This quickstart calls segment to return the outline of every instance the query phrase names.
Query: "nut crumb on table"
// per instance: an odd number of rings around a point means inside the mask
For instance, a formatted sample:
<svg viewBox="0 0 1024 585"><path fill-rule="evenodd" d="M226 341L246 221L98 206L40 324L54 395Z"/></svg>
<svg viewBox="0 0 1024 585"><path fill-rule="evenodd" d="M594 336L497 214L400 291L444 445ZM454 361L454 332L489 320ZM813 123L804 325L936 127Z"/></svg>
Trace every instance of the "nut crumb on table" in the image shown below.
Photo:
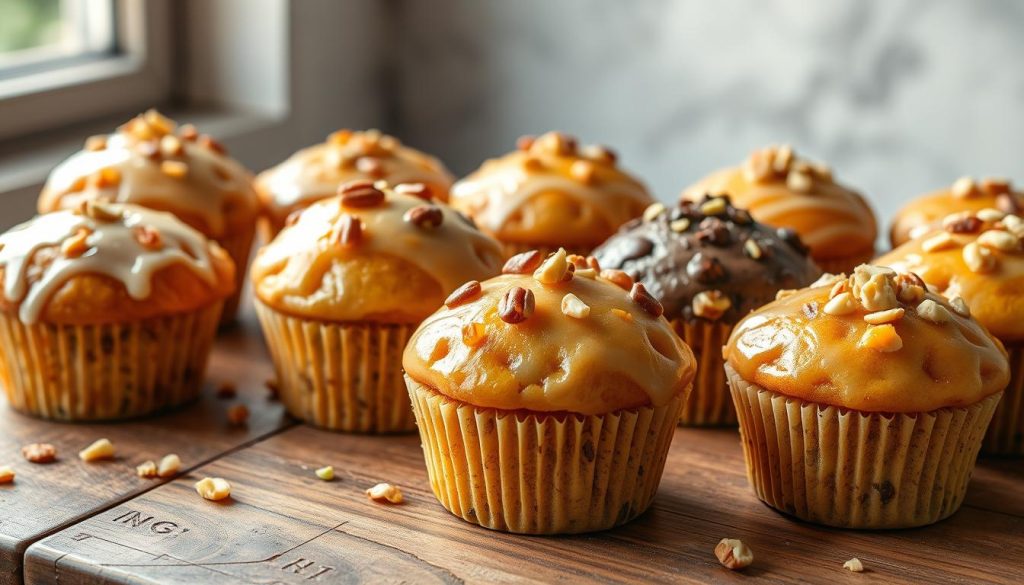
<svg viewBox="0 0 1024 585"><path fill-rule="evenodd" d="M382 482L366 490L366 494L371 500L382 503L399 504L403 502L404 498L401 490L397 487L389 483Z"/></svg>
<svg viewBox="0 0 1024 585"><path fill-rule="evenodd" d="M316 476L322 480L327 481L333 480L335 475L334 471L333 466L326 466L315 470Z"/></svg>
<svg viewBox="0 0 1024 585"><path fill-rule="evenodd" d="M45 443L34 443L22 447L22 453L25 459L33 463L48 463L53 462L56 458L56 450L53 445Z"/></svg>
<svg viewBox="0 0 1024 585"><path fill-rule="evenodd" d="M157 476L157 466L155 462L151 460L147 460L136 467L137 476L141 478L153 478Z"/></svg>
<svg viewBox="0 0 1024 585"><path fill-rule="evenodd" d="M196 482L195 486L196 492L205 499L213 501L218 501L229 497L231 493L231 486L229 482L222 478L213 478L207 477Z"/></svg>
<svg viewBox="0 0 1024 585"><path fill-rule="evenodd" d="M97 440L86 448L79 452L79 457L86 462L90 462L113 458L115 453L114 445L107 438L102 438Z"/></svg>
<svg viewBox="0 0 1024 585"><path fill-rule="evenodd" d="M0 484L7 484L13 482L15 477L15 472L10 466L2 465L0 468Z"/></svg>
<svg viewBox="0 0 1024 585"><path fill-rule="evenodd" d="M181 466L181 462L179 456L173 453L164 456L158 464L156 473L159 478L166 478L174 476L179 470Z"/></svg>
<svg viewBox="0 0 1024 585"><path fill-rule="evenodd" d="M844 569L848 569L849 571L858 573L864 571L864 567L862 561L858 558L854 557L844 562L843 567Z"/></svg>
<svg viewBox="0 0 1024 585"><path fill-rule="evenodd" d="M731 570L739 570L751 565L754 559L752 550L744 543L740 540L734 539L723 538L718 544L715 549L715 554L721 564Z"/></svg>
<svg viewBox="0 0 1024 585"><path fill-rule="evenodd" d="M229 423L234 426L240 426L245 424L249 417L249 409L243 404L237 404L230 407L227 411L227 418Z"/></svg>

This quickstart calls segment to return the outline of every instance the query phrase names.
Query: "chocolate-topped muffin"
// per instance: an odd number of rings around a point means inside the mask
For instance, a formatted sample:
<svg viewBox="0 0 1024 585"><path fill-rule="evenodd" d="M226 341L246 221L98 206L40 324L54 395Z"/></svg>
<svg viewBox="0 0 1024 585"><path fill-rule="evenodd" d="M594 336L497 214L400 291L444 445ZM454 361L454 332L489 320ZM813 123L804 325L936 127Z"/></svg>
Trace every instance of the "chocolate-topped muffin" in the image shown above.
<svg viewBox="0 0 1024 585"><path fill-rule="evenodd" d="M698 202L683 201L671 209L657 203L649 207L642 217L628 223L593 252L603 270L622 271L619 275L643 284L650 293L660 300L677 333L692 347L699 360L698 374L692 396L682 414L682 424L697 425L736 424L736 416L728 392L720 350L735 323L751 311L775 299L777 291L808 286L820 276L821 271L810 258L809 251L792 229L774 228L753 221L747 211L733 206L728 196L705 196Z"/></svg>

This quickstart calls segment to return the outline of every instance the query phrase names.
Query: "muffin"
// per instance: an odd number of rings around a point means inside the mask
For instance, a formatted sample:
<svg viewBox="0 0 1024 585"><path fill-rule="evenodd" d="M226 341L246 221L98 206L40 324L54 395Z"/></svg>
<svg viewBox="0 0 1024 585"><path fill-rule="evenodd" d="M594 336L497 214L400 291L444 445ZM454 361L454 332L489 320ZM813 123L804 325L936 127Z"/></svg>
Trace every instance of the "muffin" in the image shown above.
<svg viewBox="0 0 1024 585"><path fill-rule="evenodd" d="M259 207L250 172L228 155L223 145L188 124L178 127L176 123L152 109L119 127L115 133L108 136L93 136L86 141L84 150L72 155L51 172L38 201L38 212L45 213L61 209L76 209L85 201L128 203L168 212L222 246L232 258L236 267L235 294L226 301L222 316L223 321L232 321L236 315L240 291L251 249Z"/></svg>
<svg viewBox="0 0 1024 585"><path fill-rule="evenodd" d="M949 297L960 297L975 318L1003 343L1009 353L1012 377L1001 402L997 408L982 448L984 454L1024 455L1024 294L1024 220L1018 215L1007 215L997 209L984 209L977 212L962 212L948 216L936 229L907 242L877 260L878 264L915 272L935 291Z"/></svg>
<svg viewBox="0 0 1024 585"><path fill-rule="evenodd" d="M1010 376L1005 350L982 325L970 317L962 301L927 292L923 281L912 273L899 273L884 267L862 265L849 277L834 277L833 282L796 291L756 311L737 324L725 348L726 370L739 418L748 476L758 497L773 508L806 521L845 528L882 529L911 527L933 523L954 513L962 502L985 431Z"/></svg>
<svg viewBox="0 0 1024 585"><path fill-rule="evenodd" d="M0 236L0 380L11 405L21 412L49 419L68 421L116 420L144 415L187 402L198 395L222 307L235 288L235 267L226 251L172 215L132 205L108 204L88 201L78 210L63 210L35 217Z"/></svg>
<svg viewBox="0 0 1024 585"><path fill-rule="evenodd" d="M606 529L626 522L642 513L650 504L656 492L679 413L693 382L695 363L691 350L673 333L659 303L642 286L600 277L592 258L572 264L563 248L545 260L534 250L509 259L503 275L484 282L469 281L415 331L402 360L420 433L431 486L442 505L458 517L491 529L530 534L579 533Z"/></svg>
<svg viewBox="0 0 1024 585"><path fill-rule="evenodd" d="M257 312L278 374L281 398L291 414L316 426L340 431L381 433L414 431L412 414L401 372L401 353L414 328L444 302L448 295L466 280L483 279L501 272L501 246L447 206L404 193L403 184L389 190L381 182L357 181L342 185L339 196L319 201L295 215L275 239L257 253L252 270Z"/></svg>
<svg viewBox="0 0 1024 585"><path fill-rule="evenodd" d="M1009 181L1005 179L987 178L977 182L970 177L962 177L951 186L918 198L902 208L893 219L890 235L890 239L893 247L898 247L909 240L934 230L947 215L959 212L975 212L993 208L1006 213L1021 215L1024 210L1024 193L1013 189Z"/></svg>
<svg viewBox="0 0 1024 585"><path fill-rule="evenodd" d="M874 257L874 245L877 234L876 220L870 207L861 195L833 180L832 172L828 167L798 158L790 146L772 147L754 151L741 166L717 171L685 190L682 198L697 202L706 194L729 194L736 206L748 210L754 219L769 226L793 228L811 251L811 257L824 271L834 273L849 272L856 266Z"/></svg>
<svg viewBox="0 0 1024 585"><path fill-rule="evenodd" d="M283 227L289 214L322 199L335 196L340 185L358 179L383 180L392 185L403 184L418 185L422 195L446 202L453 177L438 159L403 145L396 138L383 134L379 130L355 131L344 129L331 133L325 142L302 149L278 165L259 174L256 180L256 188L264 210L261 231L265 241L271 240Z"/></svg>
<svg viewBox="0 0 1024 585"><path fill-rule="evenodd" d="M550 132L537 138L524 137L519 140L518 150L499 158L486 161L478 170L456 183L451 192L451 205L468 215L486 232L498 239L505 248L507 256L535 249L545 254L563 247L572 253L586 255L625 222L640 215L653 201L642 183L617 166L617 156L608 148L601 146L578 147L576 139L557 132Z"/></svg>
<svg viewBox="0 0 1024 585"><path fill-rule="evenodd" d="M675 331L693 350L699 365L693 391L682 412L681 423L687 425L735 425L737 421L724 373L721 349L736 322L751 311L774 300L778 290L807 287L820 276L820 270L809 258L807 249L792 230L771 228L753 221L746 211L732 206L727 196L707 196L698 203L684 201L670 210L657 203L640 219L630 221L615 235L595 250L594 255L604 270L624 271L627 278L640 282L660 301Z"/></svg>

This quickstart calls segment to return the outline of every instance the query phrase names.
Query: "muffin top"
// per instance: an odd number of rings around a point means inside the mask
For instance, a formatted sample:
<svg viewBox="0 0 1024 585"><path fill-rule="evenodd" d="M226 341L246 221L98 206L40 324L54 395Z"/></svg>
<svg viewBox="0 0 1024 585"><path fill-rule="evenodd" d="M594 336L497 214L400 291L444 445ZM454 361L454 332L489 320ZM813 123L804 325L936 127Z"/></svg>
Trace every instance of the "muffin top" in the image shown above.
<svg viewBox="0 0 1024 585"><path fill-rule="evenodd" d="M828 167L798 158L790 146L771 147L754 151L740 167L719 170L686 189L681 197L697 202L706 194L729 194L735 205L748 210L755 220L771 226L793 228L810 249L812 257L818 260L841 258L854 253L872 250L877 236L877 226L872 210L861 195L835 182Z"/></svg>
<svg viewBox="0 0 1024 585"><path fill-rule="evenodd" d="M126 322L195 310L228 296L234 291L234 263L218 245L170 214L133 205L111 204L89 201L78 210L64 210L38 216L0 235L0 277L3 283L0 310L16 312L23 323L85 324Z"/></svg>
<svg viewBox="0 0 1024 585"><path fill-rule="evenodd" d="M1024 219L992 208L974 212L961 212L947 216L938 227L904 244L876 260L877 264L917 273L934 290L948 297L962 297L975 317L994 335L1005 342L1024 340L1024 223Z"/></svg>
<svg viewBox="0 0 1024 585"><path fill-rule="evenodd" d="M977 181L969 177L961 177L952 186L934 192L916 199L902 208L894 217L890 233L890 239L894 247L899 246L909 240L935 229L938 223L949 214L966 211L975 212L992 208L1008 213L1020 215L1024 212L1024 192L1015 190L1007 179L987 178Z"/></svg>
<svg viewBox="0 0 1024 585"><path fill-rule="evenodd" d="M746 381L792 398L866 412L907 413L970 405L1003 390L1009 380L1009 367L1003 347L972 317L962 298L949 299L926 290L924 282L916 275L878 266L860 265L851 277L829 275L815 286L781 295L780 299L756 311L737 324L723 352L728 364Z"/></svg>
<svg viewBox="0 0 1024 585"><path fill-rule="evenodd" d="M265 210L273 218L281 222L293 210L306 206L314 201L333 196L341 184L360 179L383 180L391 185L421 183L433 198L446 202L453 179L450 173L439 160L415 149L403 145L398 139L375 130L357 131L343 129L330 134L325 142L302 149L278 165L259 174L256 180L256 187Z"/></svg>
<svg viewBox="0 0 1024 585"><path fill-rule="evenodd" d="M568 257L563 248L545 259L536 251L516 255L505 264L504 274L481 283L473 281L460 288L414 334L406 348L402 364L409 376L447 397L479 407L540 412L565 412L593 415L646 406L662 406L689 387L696 371L692 350L680 340L662 314L662 306L639 284L615 283L600 276L594 258Z"/></svg>
<svg viewBox="0 0 1024 585"><path fill-rule="evenodd" d="M153 109L123 124L113 135L91 137L86 141L85 149L71 156L52 171L38 201L39 213L76 208L84 201L91 200L136 204L171 213L209 237L219 238L238 229L252 225L258 211L258 201L252 185L252 176L243 166L229 157L221 144L208 136L199 134L191 124L180 127Z"/></svg>
<svg viewBox="0 0 1024 585"><path fill-rule="evenodd" d="M361 180L342 185L338 196L323 200L289 217L289 222L275 239L259 251L250 270L257 297L265 304L287 314L329 321L369 321L385 323L417 323L434 311L455 288L468 280L488 278L500 272L502 255L498 243L475 228L471 222L444 204L436 203L405 193L420 192L416 186L397 185L393 190L381 183Z"/></svg>
<svg viewBox="0 0 1024 585"><path fill-rule="evenodd" d="M653 200L641 182L618 167L616 154L604 146L578 147L576 139L557 132L549 132L537 138L525 137L520 139L517 151L487 161L475 172L458 182L452 189L451 204L474 219L482 228L502 241L550 246L595 246L612 234L623 223L640 215Z"/></svg>
<svg viewBox="0 0 1024 585"><path fill-rule="evenodd" d="M593 252L603 269L619 269L644 285L664 305L666 318L734 323L751 311L774 299L778 290L805 287L822 274L793 230L785 228L771 228L753 221L745 210L734 207L727 196L708 196L697 203L684 200L670 210L658 202L647 209L642 218L633 220L621 228L619 232Z"/></svg>

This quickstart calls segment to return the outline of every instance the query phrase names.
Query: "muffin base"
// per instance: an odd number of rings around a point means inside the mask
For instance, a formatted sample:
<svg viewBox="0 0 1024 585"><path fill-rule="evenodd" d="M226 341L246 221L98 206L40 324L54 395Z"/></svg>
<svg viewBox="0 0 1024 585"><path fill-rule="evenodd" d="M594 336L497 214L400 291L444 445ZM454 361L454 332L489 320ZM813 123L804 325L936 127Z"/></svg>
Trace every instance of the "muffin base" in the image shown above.
<svg viewBox="0 0 1024 585"><path fill-rule="evenodd" d="M619 411L603 415L516 413L477 407L452 400L405 376L418 424L431 486L440 503L455 516L490 529L527 534L581 533L606 529L627 522L648 509L659 484L685 391L663 407Z"/></svg>
<svg viewBox="0 0 1024 585"><path fill-rule="evenodd" d="M918 414L861 413L808 402L778 394L744 381L728 364L726 369L739 418L748 477L758 497L769 506L806 521L843 528L884 529L915 527L934 523L953 514L961 506L983 437L1001 394L994 395L966 408L945 408Z"/></svg>
<svg viewBox="0 0 1024 585"><path fill-rule="evenodd" d="M1006 343L1011 369L1011 380L1004 392L1003 398L997 407L982 446L981 454L988 455L1017 457L1024 456L1024 343Z"/></svg>
<svg viewBox="0 0 1024 585"><path fill-rule="evenodd" d="M812 256L812 260L826 273L839 274L851 274L856 267L862 264L869 263L875 256L875 250L871 248L864 251L841 257L826 259L819 259Z"/></svg>
<svg viewBox="0 0 1024 585"><path fill-rule="evenodd" d="M145 415L186 403L198 397L223 304L219 301L200 310L184 314L148 319L133 323L87 325L23 324L15 314L0 313L0 378L12 407L21 412L47 419L80 422L126 419Z"/></svg>
<svg viewBox="0 0 1024 585"><path fill-rule="evenodd" d="M595 247L589 246L552 246L545 244L530 244L510 242L500 242L505 258L510 258L517 254L534 250L538 250L543 257L555 252L561 247L565 248L568 254L575 254L583 256L589 256Z"/></svg>
<svg viewBox="0 0 1024 585"><path fill-rule="evenodd" d="M673 329L693 351L697 360L697 369L692 391L682 410L679 423L685 426L736 426L737 416L730 394L725 374L721 348L727 341L732 329L732 325L718 322L696 321L692 323L682 319L674 319L672 323Z"/></svg>
<svg viewBox="0 0 1024 585"><path fill-rule="evenodd" d="M316 426L335 431L370 433L412 432L416 427L401 372L402 351L417 326L369 323L331 323L290 316L274 310L256 298L255 305L279 379L280 398L292 415Z"/></svg>
<svg viewBox="0 0 1024 585"><path fill-rule="evenodd" d="M234 262L236 267L235 276L236 291L224 302L224 309L221 316L221 325L232 322L236 319L242 291L245 285L249 259L255 234L255 224L244 232L217 239L218 244L221 245Z"/></svg>

